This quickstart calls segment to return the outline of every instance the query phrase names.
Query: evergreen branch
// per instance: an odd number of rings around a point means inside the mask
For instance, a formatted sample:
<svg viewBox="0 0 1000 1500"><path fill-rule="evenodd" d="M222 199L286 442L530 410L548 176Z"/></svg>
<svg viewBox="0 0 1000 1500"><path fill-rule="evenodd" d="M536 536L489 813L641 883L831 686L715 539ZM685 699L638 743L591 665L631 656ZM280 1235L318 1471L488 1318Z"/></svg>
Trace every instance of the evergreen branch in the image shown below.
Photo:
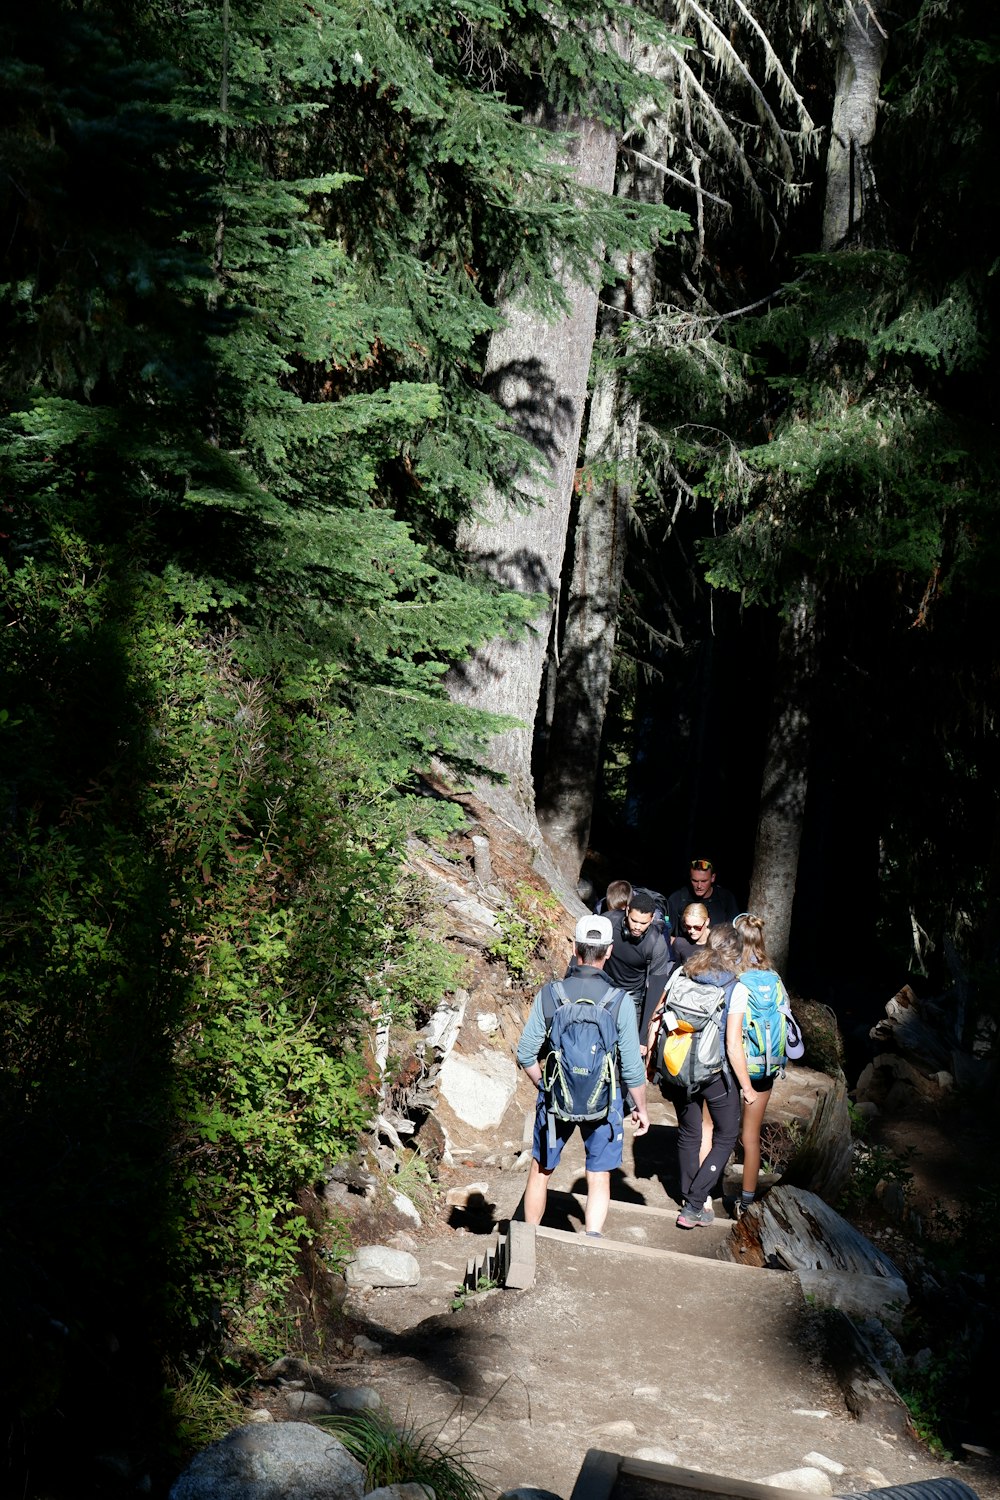
<svg viewBox="0 0 1000 1500"><path fill-rule="evenodd" d="M745 153L716 104L686 61L682 61L682 66L708 120L714 125L728 149L728 154L742 176L756 208L761 222L768 218L777 233L778 223L768 209L763 195Z"/></svg>
<svg viewBox="0 0 1000 1500"><path fill-rule="evenodd" d="M784 164L787 176L791 177L795 170L792 156L784 131L760 87L754 79L746 64L714 19L693 0L684 0L684 5L700 19L710 41L712 54L721 65L740 75L749 88L760 115L771 127L772 136Z"/></svg>
<svg viewBox="0 0 1000 1500"><path fill-rule="evenodd" d="M737 9L757 36L764 51L765 63L765 79L776 77L783 102L792 105L797 113L802 131L807 134L815 133L816 127L803 101L786 70L774 51L769 38L743 0L732 0Z"/></svg>
<svg viewBox="0 0 1000 1500"><path fill-rule="evenodd" d="M621 152L632 156L637 160L670 177L698 195L711 201L726 209L732 209L732 203L710 192L702 186L693 182L683 174L633 147L623 146Z"/></svg>

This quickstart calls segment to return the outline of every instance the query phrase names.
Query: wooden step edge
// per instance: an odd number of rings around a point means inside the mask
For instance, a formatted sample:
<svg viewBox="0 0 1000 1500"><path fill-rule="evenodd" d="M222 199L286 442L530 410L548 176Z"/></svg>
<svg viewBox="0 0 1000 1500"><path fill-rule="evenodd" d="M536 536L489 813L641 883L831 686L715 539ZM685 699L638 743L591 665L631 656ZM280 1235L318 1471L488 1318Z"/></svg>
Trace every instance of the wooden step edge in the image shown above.
<svg viewBox="0 0 1000 1500"><path fill-rule="evenodd" d="M688 1265L711 1266L715 1273L727 1274L734 1272L740 1275L760 1274L760 1268L745 1265L725 1259L717 1259L710 1255L695 1255L683 1250L636 1244L610 1238L605 1235L602 1239L588 1238L585 1234L540 1226L534 1231L538 1239L592 1251L612 1252L637 1258L664 1259Z"/></svg>
<svg viewBox="0 0 1000 1500"><path fill-rule="evenodd" d="M674 1217L680 1212L681 1203L675 1203L668 1207L660 1207L652 1204L638 1203L612 1198L610 1202L610 1210L630 1211L640 1215L647 1215L655 1217ZM586 1203L586 1196L555 1187L549 1187L549 1198L555 1195L570 1199L584 1207ZM716 1213L716 1224L724 1224L731 1228L736 1223L721 1213ZM717 1200L719 1195L715 1195L713 1202Z"/></svg>
<svg viewBox="0 0 1000 1500"><path fill-rule="evenodd" d="M621 1475L637 1478L657 1485L664 1500L690 1500L691 1495L716 1497L720 1500L802 1500L801 1492L651 1461L635 1459L597 1449L590 1449L586 1454L571 1495L571 1500L611 1500Z"/></svg>
<svg viewBox="0 0 1000 1500"><path fill-rule="evenodd" d="M584 1234L539 1226L536 1230L536 1237L576 1247L600 1251L612 1251L642 1258L679 1258L689 1261L693 1259L706 1259L706 1257L692 1257L684 1252L612 1239L606 1235L599 1239L589 1237Z"/></svg>

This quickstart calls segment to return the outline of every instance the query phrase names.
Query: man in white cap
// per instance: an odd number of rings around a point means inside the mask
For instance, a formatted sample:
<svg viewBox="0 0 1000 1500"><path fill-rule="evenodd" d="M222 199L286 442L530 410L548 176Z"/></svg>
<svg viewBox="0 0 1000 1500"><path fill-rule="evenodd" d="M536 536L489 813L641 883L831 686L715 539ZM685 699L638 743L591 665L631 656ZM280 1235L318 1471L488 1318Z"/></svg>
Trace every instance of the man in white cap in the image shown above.
<svg viewBox="0 0 1000 1500"><path fill-rule="evenodd" d="M517 1059L538 1089L532 1160L524 1196L525 1222L541 1224L546 1204L549 1179L576 1124L564 1118L550 1118L543 1083L543 1062L549 1050L549 1037L555 1009L584 999L612 1012L618 1039L610 1062L617 1077L604 1117L579 1124L586 1151L587 1196L584 1228L589 1237L601 1238L610 1200L610 1173L622 1164L624 1125L623 1089L631 1093L631 1116L639 1136L648 1130L645 1066L640 1051L635 1007L628 995L612 986L602 971L612 950L613 930L607 917L589 913L578 921L575 933L576 966L557 986L545 984L536 996L517 1048Z"/></svg>

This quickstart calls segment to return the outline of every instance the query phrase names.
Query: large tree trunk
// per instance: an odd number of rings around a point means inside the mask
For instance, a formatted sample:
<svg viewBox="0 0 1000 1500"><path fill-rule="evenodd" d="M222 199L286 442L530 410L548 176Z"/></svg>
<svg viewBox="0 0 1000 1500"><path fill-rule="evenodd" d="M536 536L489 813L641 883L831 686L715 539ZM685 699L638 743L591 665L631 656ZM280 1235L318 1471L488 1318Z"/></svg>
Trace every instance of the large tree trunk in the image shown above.
<svg viewBox="0 0 1000 1500"><path fill-rule="evenodd" d="M569 879L576 880L586 854L599 772L602 734L610 684L623 574L641 408L618 370L603 370L596 379L591 398L574 539L573 567L557 659L550 667L555 676L551 723L539 802L539 821L552 853ZM649 316L656 286L653 253L645 251L616 257L617 283L613 303L603 314L604 333L613 337L625 316ZM615 193L649 202L663 196L657 177L634 156L619 174Z"/></svg>
<svg viewBox="0 0 1000 1500"><path fill-rule="evenodd" d="M599 382L592 397L583 482L580 492L571 586L558 660L551 729L539 805L539 822L553 855L569 879L577 879L588 844L615 639L626 546L626 528L631 488L627 470L618 464L634 452L639 410L633 402L619 412L617 382L609 377ZM586 474L590 463L605 461L615 470L593 480Z"/></svg>
<svg viewBox="0 0 1000 1500"><path fill-rule="evenodd" d="M867 151L874 137L879 90L887 40L879 19L879 6L875 0L860 0L848 6L838 63L835 96L826 171L826 188L821 247L826 252L846 243L859 228L865 215L874 207L876 199Z"/></svg>
<svg viewBox="0 0 1000 1500"><path fill-rule="evenodd" d="M479 789L484 799L528 838L540 842L531 769L533 729L563 560L597 312L595 287L566 279L563 286L571 308L566 317L547 322L537 313L518 305L505 307L506 325L492 337L486 367L486 384L520 430L536 444L541 462L541 476L524 484L537 502L526 512L513 510L499 494L490 491L479 517L461 526L456 542L467 557L504 587L546 596L548 602L530 631L519 639L497 638L449 676L452 698L482 709L516 717L522 725L494 738L490 766L507 777L506 785L485 784ZM556 124L574 135L570 159L581 185L611 192L618 144L614 131L594 120L562 118Z"/></svg>
<svg viewBox="0 0 1000 1500"><path fill-rule="evenodd" d="M750 897L751 908L765 919L768 951L779 970L786 964L807 787L810 738L809 692L814 669L819 592L815 580L802 578L779 640L774 713L767 751ZM827 174L821 249L828 252L860 236L863 210L871 211L875 198L867 151L874 136L880 80L886 45L876 0L858 0L848 6L838 63Z"/></svg>
<svg viewBox="0 0 1000 1500"><path fill-rule="evenodd" d="M811 724L810 699L815 662L817 589L814 584L804 580L799 595L782 626L776 663L773 713L764 772L748 909L764 919L768 952L775 967L782 971L786 965L807 787Z"/></svg>

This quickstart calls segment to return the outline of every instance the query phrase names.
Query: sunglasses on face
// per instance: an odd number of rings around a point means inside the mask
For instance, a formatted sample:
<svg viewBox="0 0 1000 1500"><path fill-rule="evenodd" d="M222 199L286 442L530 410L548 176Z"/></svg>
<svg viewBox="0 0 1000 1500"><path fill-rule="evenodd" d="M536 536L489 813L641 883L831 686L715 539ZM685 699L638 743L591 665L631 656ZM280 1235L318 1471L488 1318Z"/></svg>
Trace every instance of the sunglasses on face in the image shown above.
<svg viewBox="0 0 1000 1500"><path fill-rule="evenodd" d="M685 924L690 931L700 931L709 924L706 922L697 923L693 922L688 922Z"/></svg>

